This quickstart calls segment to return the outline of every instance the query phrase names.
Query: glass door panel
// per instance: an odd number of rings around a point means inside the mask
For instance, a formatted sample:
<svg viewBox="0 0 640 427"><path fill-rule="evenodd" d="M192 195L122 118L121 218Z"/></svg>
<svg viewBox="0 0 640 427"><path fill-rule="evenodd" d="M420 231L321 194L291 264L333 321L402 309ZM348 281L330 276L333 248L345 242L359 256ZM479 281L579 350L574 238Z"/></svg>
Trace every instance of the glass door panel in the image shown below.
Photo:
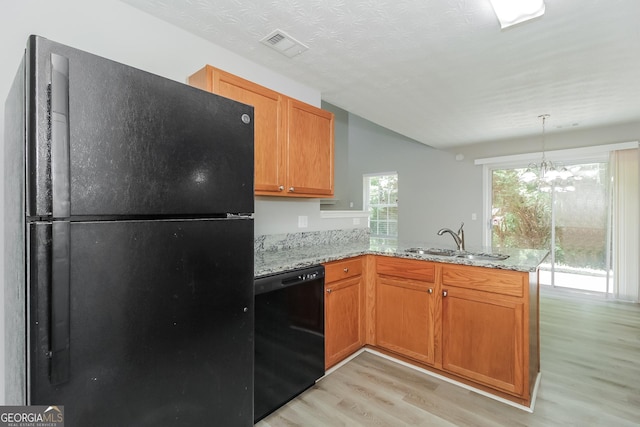
<svg viewBox="0 0 640 427"><path fill-rule="evenodd" d="M541 267L541 283L598 292L607 292L611 287L609 281L608 245L609 237L609 175L607 163L587 163L570 166L576 177L571 191L553 190L549 192L541 191L535 183L525 183L520 178L525 168L492 170L492 246L497 247L512 247L546 249L550 251L550 255Z"/></svg>

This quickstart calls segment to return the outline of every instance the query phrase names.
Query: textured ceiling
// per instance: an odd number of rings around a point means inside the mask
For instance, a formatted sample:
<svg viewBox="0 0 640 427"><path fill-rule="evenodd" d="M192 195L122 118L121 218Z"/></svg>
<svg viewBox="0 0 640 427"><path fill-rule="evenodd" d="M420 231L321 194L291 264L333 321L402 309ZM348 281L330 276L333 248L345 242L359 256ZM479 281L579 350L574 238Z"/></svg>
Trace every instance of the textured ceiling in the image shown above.
<svg viewBox="0 0 640 427"><path fill-rule="evenodd" d="M539 134L541 129L539 114L548 113L547 132L570 128L588 128L640 120L640 0L545 0L546 12L542 17L502 30L487 0L122 0L127 3L293 79L318 89L325 101L430 146L441 148ZM262 44L259 40L278 28L308 46L309 50L291 59Z"/></svg>

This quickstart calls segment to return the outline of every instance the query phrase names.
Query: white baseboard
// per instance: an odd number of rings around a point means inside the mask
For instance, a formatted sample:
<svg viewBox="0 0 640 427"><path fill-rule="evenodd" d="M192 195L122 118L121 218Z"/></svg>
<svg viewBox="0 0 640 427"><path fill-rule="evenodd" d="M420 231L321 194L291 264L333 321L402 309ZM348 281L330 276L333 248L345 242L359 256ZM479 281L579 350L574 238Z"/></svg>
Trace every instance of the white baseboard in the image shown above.
<svg viewBox="0 0 640 427"><path fill-rule="evenodd" d="M393 357L369 348L362 348L325 372L324 376L317 381L319 381L332 373L365 351L399 364L410 368L438 379L457 386L516 408L531 413L533 413L538 390L541 379L541 373L538 373L532 395L531 404L529 407L511 401L452 379L423 368L416 366Z"/></svg>

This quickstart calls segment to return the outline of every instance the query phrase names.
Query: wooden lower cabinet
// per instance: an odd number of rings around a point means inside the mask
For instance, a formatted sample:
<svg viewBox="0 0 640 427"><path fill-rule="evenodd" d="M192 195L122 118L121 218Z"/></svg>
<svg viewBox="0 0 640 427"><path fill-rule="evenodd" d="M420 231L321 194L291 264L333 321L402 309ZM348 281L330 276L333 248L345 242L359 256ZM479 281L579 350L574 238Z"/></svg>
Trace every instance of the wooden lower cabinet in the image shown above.
<svg viewBox="0 0 640 427"><path fill-rule="evenodd" d="M374 255L326 264L325 324L326 346L326 366L331 367L366 344L398 358L526 406L530 404L533 387L539 372L538 291L537 272L523 272Z"/></svg>
<svg viewBox="0 0 640 427"><path fill-rule="evenodd" d="M361 348L364 343L363 305L362 262L361 257L353 259L325 264L325 368L327 369L333 366Z"/></svg>
<svg viewBox="0 0 640 427"><path fill-rule="evenodd" d="M524 376L524 303L517 298L507 297L462 288L447 287L443 289L442 308L442 369L506 392L518 395L523 394Z"/></svg>
<svg viewBox="0 0 640 427"><path fill-rule="evenodd" d="M424 363L433 365L435 361L435 346L436 298L433 264L427 264L421 261L380 257L377 261L377 274L375 306L375 342L377 346Z"/></svg>
<svg viewBox="0 0 640 427"><path fill-rule="evenodd" d="M475 382L529 401L532 386L539 371L537 293L537 275L523 272L468 266L443 264L442 269L442 370Z"/></svg>

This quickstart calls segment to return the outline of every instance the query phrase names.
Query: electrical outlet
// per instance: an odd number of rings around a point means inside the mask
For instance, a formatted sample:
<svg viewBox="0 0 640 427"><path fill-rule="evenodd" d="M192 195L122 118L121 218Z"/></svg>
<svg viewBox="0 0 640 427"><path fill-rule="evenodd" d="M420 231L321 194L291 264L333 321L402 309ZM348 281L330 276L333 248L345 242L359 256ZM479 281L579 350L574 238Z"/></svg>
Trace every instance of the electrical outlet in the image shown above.
<svg viewBox="0 0 640 427"><path fill-rule="evenodd" d="M301 228L307 228L308 226L308 216L298 216L298 227Z"/></svg>
<svg viewBox="0 0 640 427"><path fill-rule="evenodd" d="M471 216L471 220L475 220L473 221L477 220L477 215L476 213L472 213Z"/></svg>
<svg viewBox="0 0 640 427"><path fill-rule="evenodd" d="M355 217L357 218L353 218L353 225L360 225L360 218L359 218Z"/></svg>

